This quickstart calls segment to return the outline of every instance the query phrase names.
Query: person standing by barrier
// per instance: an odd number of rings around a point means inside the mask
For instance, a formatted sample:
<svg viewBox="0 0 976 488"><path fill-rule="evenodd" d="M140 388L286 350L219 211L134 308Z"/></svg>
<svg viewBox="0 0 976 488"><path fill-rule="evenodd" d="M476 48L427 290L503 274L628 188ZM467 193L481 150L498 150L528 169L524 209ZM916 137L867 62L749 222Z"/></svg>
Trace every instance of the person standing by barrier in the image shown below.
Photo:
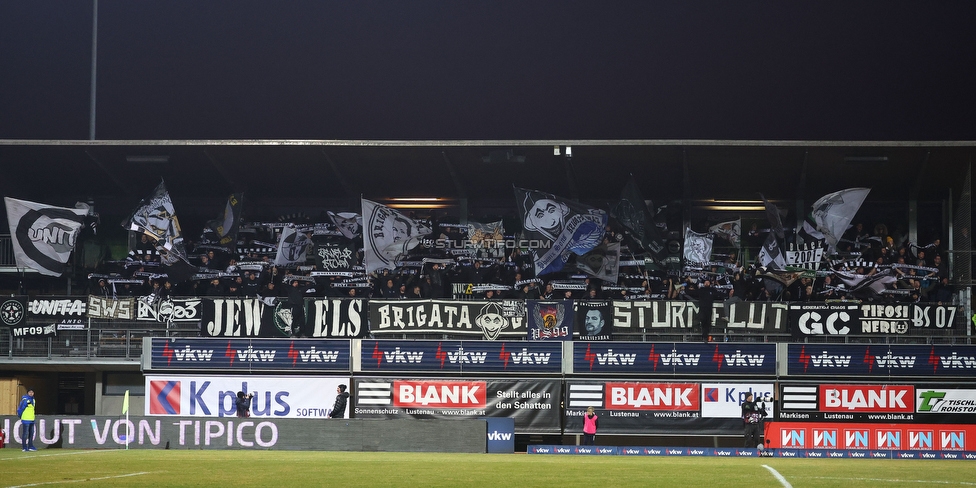
<svg viewBox="0 0 976 488"><path fill-rule="evenodd" d="M347 386L344 384L340 384L337 388L337 396L333 408L329 413L329 418L344 418L348 399L350 395L346 392Z"/></svg>
<svg viewBox="0 0 976 488"><path fill-rule="evenodd" d="M17 411L18 415L21 420L22 432L22 452L37 451L33 443L33 439L35 432L35 409L36 403L34 397L34 389L28 388L26 393L22 398Z"/></svg>
<svg viewBox="0 0 976 488"><path fill-rule="evenodd" d="M595 436L598 426L598 415L596 415L593 407L588 407L583 419L584 424L583 429L584 434L583 439L583 445L595 445Z"/></svg>
<svg viewBox="0 0 976 488"><path fill-rule="evenodd" d="M242 390L237 393L236 409L237 411L237 417L241 418L245 418L250 417L251 402L254 396L253 392L245 394Z"/></svg>
<svg viewBox="0 0 976 488"><path fill-rule="evenodd" d="M765 415L765 408L757 405L753 400L753 394L750 392L741 406L742 417L744 424L744 447L750 448L754 448L761 445L762 426L762 419Z"/></svg>

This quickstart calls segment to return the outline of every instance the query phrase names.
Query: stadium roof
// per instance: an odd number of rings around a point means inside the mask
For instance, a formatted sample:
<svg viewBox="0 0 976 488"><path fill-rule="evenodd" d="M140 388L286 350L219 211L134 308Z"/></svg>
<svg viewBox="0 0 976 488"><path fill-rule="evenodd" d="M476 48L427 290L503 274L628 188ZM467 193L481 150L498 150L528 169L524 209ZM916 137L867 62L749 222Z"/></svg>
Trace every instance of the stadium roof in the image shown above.
<svg viewBox="0 0 976 488"><path fill-rule="evenodd" d="M472 202L511 202L513 185L585 200L616 200L629 174L635 175L645 196L659 202L681 199L690 201L755 200L759 191L771 199L803 199L810 202L826 193L849 187L870 187L872 201L904 201L914 194L921 200L940 200L959 193L965 175L976 154L976 141L773 141L751 140L439 140L423 141L323 140L0 140L0 190L4 195L55 204L67 204L88 198L118 203L129 208L164 179L174 199L221 199L233 191L246 191L251 202L357 206L360 196L379 200L397 197L437 197Z"/></svg>

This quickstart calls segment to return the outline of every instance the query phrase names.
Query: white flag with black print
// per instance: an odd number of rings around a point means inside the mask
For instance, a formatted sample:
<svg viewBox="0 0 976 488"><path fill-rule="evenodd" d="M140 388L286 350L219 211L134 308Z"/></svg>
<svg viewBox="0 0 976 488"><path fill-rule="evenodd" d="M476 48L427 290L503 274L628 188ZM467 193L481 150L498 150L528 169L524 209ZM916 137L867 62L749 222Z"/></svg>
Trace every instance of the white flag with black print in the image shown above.
<svg viewBox="0 0 976 488"><path fill-rule="evenodd" d="M345 237L349 239L353 239L359 234L362 227L362 216L351 212L337 212L328 211L327 214L330 220L340 233Z"/></svg>
<svg viewBox="0 0 976 488"><path fill-rule="evenodd" d="M281 236L278 245L274 264L278 266L291 266L305 263L307 257L307 253L312 244L311 238L306 234L293 227L289 226L282 229Z"/></svg>
<svg viewBox="0 0 976 488"><path fill-rule="evenodd" d="M735 246L738 246L741 233L741 219L729 221L720 223L710 227L709 231L718 236L728 241Z"/></svg>
<svg viewBox="0 0 976 488"><path fill-rule="evenodd" d="M382 269L392 269L398 266L408 251L419 245L422 238L432 232L430 225L408 218L399 212L384 205L364 199L362 199L362 212L364 228L364 263L367 273Z"/></svg>
<svg viewBox="0 0 976 488"><path fill-rule="evenodd" d="M59 207L5 197L5 203L15 259L18 267L32 268L44 276L61 276L65 270L67 261L76 244L87 210Z"/></svg>
<svg viewBox="0 0 976 488"><path fill-rule="evenodd" d="M143 200L123 226L130 230L145 234L156 241L156 246L162 257L163 264L171 265L177 260L187 261L181 229L172 200L163 182L161 182L150 197Z"/></svg>
<svg viewBox="0 0 976 488"><path fill-rule="evenodd" d="M705 263L709 262L712 252L714 237L710 234L704 234L695 232L688 228L686 230L684 244L684 252L683 256L687 265Z"/></svg>
<svg viewBox="0 0 976 488"><path fill-rule="evenodd" d="M828 245L828 254L834 252L841 237L848 227L851 221L870 191L868 188L851 188L824 195L813 204L812 216L818 231L822 233Z"/></svg>

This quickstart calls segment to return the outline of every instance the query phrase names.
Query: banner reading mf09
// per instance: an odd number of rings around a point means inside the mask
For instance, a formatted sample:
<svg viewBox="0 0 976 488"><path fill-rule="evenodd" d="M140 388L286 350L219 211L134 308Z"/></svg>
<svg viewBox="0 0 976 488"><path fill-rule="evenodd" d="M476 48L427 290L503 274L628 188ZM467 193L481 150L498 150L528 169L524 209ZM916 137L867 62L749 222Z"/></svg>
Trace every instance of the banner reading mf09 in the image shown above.
<svg viewBox="0 0 976 488"><path fill-rule="evenodd" d="M236 417L237 392L254 393L250 413L252 417L291 418L327 418L336 398L338 384L349 385L349 377L331 377L239 376L165 376L146 376L146 390L145 414L149 416ZM344 418L350 417L348 406Z"/></svg>
<svg viewBox="0 0 976 488"><path fill-rule="evenodd" d="M515 419L516 429L521 433L558 433L560 429L560 415L559 410L561 386L559 380L501 379L474 380L368 378L357 380L354 407L354 417L364 419L472 419L484 417L506 417Z"/></svg>

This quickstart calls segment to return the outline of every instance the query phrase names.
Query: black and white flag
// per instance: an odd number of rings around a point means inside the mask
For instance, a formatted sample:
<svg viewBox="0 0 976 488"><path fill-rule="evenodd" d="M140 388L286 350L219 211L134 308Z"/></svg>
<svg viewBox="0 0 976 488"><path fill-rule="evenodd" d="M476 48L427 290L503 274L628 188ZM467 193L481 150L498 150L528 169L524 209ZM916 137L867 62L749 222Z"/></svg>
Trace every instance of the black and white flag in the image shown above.
<svg viewBox="0 0 976 488"><path fill-rule="evenodd" d="M367 273L382 269L392 269L398 266L408 251L420 244L422 238L432 232L429 225L409 218L393 209L378 203L362 199L362 211L364 226L367 230L364 234L364 263Z"/></svg>
<svg viewBox="0 0 976 488"><path fill-rule="evenodd" d="M204 228L201 240L201 244L216 247L231 253L235 250L238 232L240 225L243 203L243 193L236 193L229 196L225 208L221 217L217 219L209 221Z"/></svg>
<svg viewBox="0 0 976 488"><path fill-rule="evenodd" d="M768 234L766 239L759 252L758 259L760 265L774 270L785 269L786 263L780 247L774 233L772 232Z"/></svg>
<svg viewBox="0 0 976 488"><path fill-rule="evenodd" d="M180 226L173 203L163 181L161 182L150 197L141 201L139 205L127 221L122 224L127 229L145 234L155 241L155 246L160 256L160 262L164 266L171 281L176 282L183 281L190 278L193 273L193 267L188 261Z"/></svg>
<svg viewBox="0 0 976 488"><path fill-rule="evenodd" d="M353 239L359 234L362 227L363 218L358 214L350 212L344 212L336 213L328 210L327 215L332 223L343 236L349 239Z"/></svg>
<svg viewBox="0 0 976 488"><path fill-rule="evenodd" d="M709 231L722 238L728 241L735 246L738 246L741 234L741 219L737 219L731 221L723 222L710 227Z"/></svg>
<svg viewBox="0 0 976 488"><path fill-rule="evenodd" d="M705 234L694 232L688 227L685 232L684 249L683 256L687 265L692 265L710 262L714 237L710 234Z"/></svg>
<svg viewBox="0 0 976 488"><path fill-rule="evenodd" d="M605 211L538 191L515 188L516 203L523 223L523 239L543 244L532 250L536 276L560 271L568 260L570 253L581 255L585 254L600 244L603 238L608 217Z"/></svg>
<svg viewBox="0 0 976 488"><path fill-rule="evenodd" d="M611 216L627 229L639 246L650 253L654 259L662 259L666 253L666 240L652 218L652 214L641 194L635 178L631 176L623 190L619 201L611 211ZM653 202L650 206L653 210Z"/></svg>
<svg viewBox="0 0 976 488"><path fill-rule="evenodd" d="M291 266L304 264L307 258L307 253L312 244L311 238L306 234L291 226L282 229L274 262L278 266Z"/></svg>
<svg viewBox="0 0 976 488"><path fill-rule="evenodd" d="M812 216L816 226L816 230L823 234L824 238L828 245L828 254L833 253L843 234L847 229L851 221L870 191L868 188L851 188L824 195L813 204Z"/></svg>
<svg viewBox="0 0 976 488"><path fill-rule="evenodd" d="M617 242L606 244L602 244L582 256L576 257L576 265L579 270L591 276L602 280L609 283L616 283L618 279L620 260L620 253L621 245Z"/></svg>
<svg viewBox="0 0 976 488"><path fill-rule="evenodd" d="M18 267L25 267L33 269L44 275L51 276L61 276L65 270L67 261L76 244L87 210L58 207L5 197L5 202L15 259Z"/></svg>

